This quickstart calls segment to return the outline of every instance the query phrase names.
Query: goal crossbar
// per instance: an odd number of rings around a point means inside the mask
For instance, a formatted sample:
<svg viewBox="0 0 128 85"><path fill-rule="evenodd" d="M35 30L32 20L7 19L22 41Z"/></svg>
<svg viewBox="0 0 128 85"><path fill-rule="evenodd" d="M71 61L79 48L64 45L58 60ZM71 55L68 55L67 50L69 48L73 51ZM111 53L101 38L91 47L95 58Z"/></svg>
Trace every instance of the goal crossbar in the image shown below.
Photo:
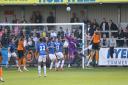
<svg viewBox="0 0 128 85"><path fill-rule="evenodd" d="M55 25L53 26L60 25L79 25L83 26L85 24L83 23L0 23L0 26L10 26L8 25L17 26L43 26L41 25L46 26Z"/></svg>

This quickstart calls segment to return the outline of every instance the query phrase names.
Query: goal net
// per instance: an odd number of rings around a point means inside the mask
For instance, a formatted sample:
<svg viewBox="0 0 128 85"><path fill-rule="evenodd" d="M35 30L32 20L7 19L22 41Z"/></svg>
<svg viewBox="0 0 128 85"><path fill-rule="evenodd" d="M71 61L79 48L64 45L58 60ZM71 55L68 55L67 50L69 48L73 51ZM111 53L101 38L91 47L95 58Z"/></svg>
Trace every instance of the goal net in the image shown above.
<svg viewBox="0 0 128 85"><path fill-rule="evenodd" d="M3 46L2 52L3 56L3 64L9 64L13 65L16 63L14 58L15 54L8 54L8 50L9 46L12 41L15 43L15 51L17 56L17 49L18 41L21 36L24 36L24 41L25 53L24 55L26 56L28 65L33 65L37 64L37 56L35 52L36 48L36 43L38 42L39 38L45 37L47 42L49 42L49 40L51 37L54 38L58 38L62 40L64 46L63 47L63 53L65 56L65 65L71 64L74 66L82 66L83 69L84 67L84 57L80 56L80 52L82 52L82 54L84 54L85 40L85 35L84 37L85 30L84 23L42 23L38 24L34 23L33 24L27 23L18 23L14 24L6 23L0 23L0 39ZM72 58L70 58L70 50L75 50L74 53L74 57ZM72 41L75 48L71 46L69 48L69 44L72 43ZM50 61L48 57L47 60L47 65L48 65ZM67 50L64 48L68 48L68 52L64 51ZM66 41L68 42L66 45ZM11 59L8 59L9 58Z"/></svg>

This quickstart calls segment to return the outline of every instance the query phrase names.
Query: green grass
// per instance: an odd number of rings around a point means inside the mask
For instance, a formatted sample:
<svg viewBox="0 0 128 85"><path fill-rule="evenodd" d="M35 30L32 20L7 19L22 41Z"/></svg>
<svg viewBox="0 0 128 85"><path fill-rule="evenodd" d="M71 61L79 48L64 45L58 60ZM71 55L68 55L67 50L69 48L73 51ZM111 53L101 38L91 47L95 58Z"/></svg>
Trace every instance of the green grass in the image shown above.
<svg viewBox="0 0 128 85"><path fill-rule="evenodd" d="M53 71L47 71L47 76L45 79L43 76L39 78L37 74L37 68L29 68L30 71L29 72L25 72L21 73L14 69L8 70L4 70L4 74L5 82L3 83L0 82L0 85L2 84L3 85L128 85L128 67L97 67L99 68L89 69L84 69L84 70L80 68L71 68L66 69L63 71L57 71L59 72Z"/></svg>

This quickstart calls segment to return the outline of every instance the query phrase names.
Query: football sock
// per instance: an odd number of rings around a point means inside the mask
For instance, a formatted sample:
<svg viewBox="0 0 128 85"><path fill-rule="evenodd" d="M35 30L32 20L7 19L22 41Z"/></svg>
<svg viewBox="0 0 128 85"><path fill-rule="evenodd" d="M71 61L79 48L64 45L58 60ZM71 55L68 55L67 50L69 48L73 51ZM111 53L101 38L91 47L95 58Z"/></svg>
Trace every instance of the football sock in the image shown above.
<svg viewBox="0 0 128 85"><path fill-rule="evenodd" d="M46 66L44 66L44 76L46 76Z"/></svg>
<svg viewBox="0 0 128 85"><path fill-rule="evenodd" d="M62 69L64 65L64 60L62 60L61 67Z"/></svg>
<svg viewBox="0 0 128 85"><path fill-rule="evenodd" d="M58 69L60 65L60 61L59 59L57 66Z"/></svg>
<svg viewBox="0 0 128 85"><path fill-rule="evenodd" d="M38 69L38 75L41 75L41 66L39 64Z"/></svg>
<svg viewBox="0 0 128 85"><path fill-rule="evenodd" d="M53 65L53 60L50 65L50 71L52 69Z"/></svg>
<svg viewBox="0 0 128 85"><path fill-rule="evenodd" d="M2 78L3 72L2 67L0 67L0 78Z"/></svg>

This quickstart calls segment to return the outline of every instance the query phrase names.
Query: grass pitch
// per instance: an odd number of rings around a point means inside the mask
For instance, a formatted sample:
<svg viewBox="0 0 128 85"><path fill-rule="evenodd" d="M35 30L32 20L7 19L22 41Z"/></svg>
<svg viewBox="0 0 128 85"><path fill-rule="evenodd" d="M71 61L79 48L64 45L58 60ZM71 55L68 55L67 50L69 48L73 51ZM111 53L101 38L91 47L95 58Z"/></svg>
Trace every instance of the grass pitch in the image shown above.
<svg viewBox="0 0 128 85"><path fill-rule="evenodd" d="M84 69L84 70L80 68L68 68L63 71L51 71L47 70L47 76L48 77L44 78L42 73L42 77L38 77L37 72L37 68L29 68L29 72L23 72L21 73L14 69L9 69L11 70L4 69L4 77L5 81L4 83L0 82L0 85L128 85L128 67L96 67L98 68L90 69ZM42 71L43 73L43 68Z"/></svg>

